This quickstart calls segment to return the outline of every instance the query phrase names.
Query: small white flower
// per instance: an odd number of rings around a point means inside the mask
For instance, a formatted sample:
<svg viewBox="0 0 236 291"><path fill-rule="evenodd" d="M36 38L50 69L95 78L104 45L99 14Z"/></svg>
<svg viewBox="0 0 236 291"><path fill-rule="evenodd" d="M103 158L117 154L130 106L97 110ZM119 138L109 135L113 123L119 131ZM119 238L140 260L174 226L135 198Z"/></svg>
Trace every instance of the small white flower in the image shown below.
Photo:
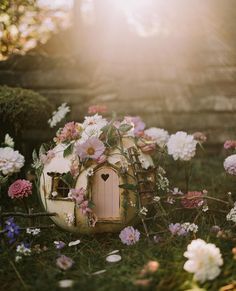
<svg viewBox="0 0 236 291"><path fill-rule="evenodd" d="M145 207L143 207L141 208L139 213L142 215L146 216L148 212L148 209Z"/></svg>
<svg viewBox="0 0 236 291"><path fill-rule="evenodd" d="M33 236L39 235L38 234L42 231L38 228L27 228L26 231L26 233L31 234Z"/></svg>
<svg viewBox="0 0 236 291"><path fill-rule="evenodd" d="M203 205L202 210L203 212L207 212L209 209L208 205L204 204L206 205Z"/></svg>
<svg viewBox="0 0 236 291"><path fill-rule="evenodd" d="M140 151L139 152L139 160L141 164L142 168L147 169L150 167L153 167L154 165L152 158L148 155L143 153Z"/></svg>
<svg viewBox="0 0 236 291"><path fill-rule="evenodd" d="M176 187L174 188L173 189L171 192L173 195L183 195L183 192Z"/></svg>
<svg viewBox="0 0 236 291"><path fill-rule="evenodd" d="M151 127L153 128L146 129L144 132L145 134L153 139L159 147L163 148L167 143L169 138L169 135L167 131L163 129L159 128Z"/></svg>
<svg viewBox="0 0 236 291"><path fill-rule="evenodd" d="M227 221L234 221L232 222L236 223L236 206L233 206L235 207L231 209L229 213L228 213L226 217Z"/></svg>
<svg viewBox="0 0 236 291"><path fill-rule="evenodd" d="M180 131L175 134L171 135L167 144L168 152L169 155L173 156L174 160L178 160L187 161L191 160L195 155L196 151L197 142L194 138L193 135L188 135L186 132Z"/></svg>
<svg viewBox="0 0 236 291"><path fill-rule="evenodd" d="M74 223L74 218L75 220L74 214L70 213L64 213L65 217L65 220L68 225L68 226L72 226Z"/></svg>
<svg viewBox="0 0 236 291"><path fill-rule="evenodd" d="M210 243L206 243L205 241L200 239L193 240L188 246L187 251L183 254L188 259L184 265L184 270L191 273L194 273L194 279L202 283L203 283L207 280L212 280L216 278L220 273L220 268L223 264L222 256L219 249L215 245Z"/></svg>
<svg viewBox="0 0 236 291"><path fill-rule="evenodd" d="M133 203L133 201L130 201L130 206L132 207L136 207L136 205L137 204Z"/></svg>
<svg viewBox="0 0 236 291"><path fill-rule="evenodd" d="M186 232L190 232L197 233L198 229L198 226L196 224L192 223L192 224L188 222L184 222L186 223L181 224L181 226Z"/></svg>
<svg viewBox="0 0 236 291"><path fill-rule="evenodd" d="M12 148L14 148L14 141L12 137L9 136L11 135L7 134L5 135L4 144Z"/></svg>
<svg viewBox="0 0 236 291"><path fill-rule="evenodd" d="M113 254L115 255L110 255L106 257L106 261L110 263L114 263L120 261L122 259L120 255L119 255Z"/></svg>
<svg viewBox="0 0 236 291"><path fill-rule="evenodd" d="M0 173L1 171L3 175L10 175L14 173L19 172L20 170L23 166L25 161L24 156L21 155L18 151L14 151L11 147L7 147L3 148L0 148Z"/></svg>
<svg viewBox="0 0 236 291"><path fill-rule="evenodd" d="M87 169L86 172L87 176L91 177L92 176L94 175L94 171L92 167L91 167Z"/></svg>
<svg viewBox="0 0 236 291"><path fill-rule="evenodd" d="M236 154L234 154L230 156L225 159L224 163L224 167L227 173L228 173L232 175L236 175Z"/></svg>
<svg viewBox="0 0 236 291"><path fill-rule="evenodd" d="M60 105L57 110L53 112L52 118L48 120L48 122L51 128L55 127L59 122L63 120L68 112L70 112L70 109L68 105L67 107L67 103L64 103Z"/></svg>
<svg viewBox="0 0 236 291"><path fill-rule="evenodd" d="M56 198L54 197L58 196L58 192L54 191L51 193L52 197Z"/></svg>
<svg viewBox="0 0 236 291"><path fill-rule="evenodd" d="M31 255L31 249L27 247L22 243L21 244L17 246L16 251L16 252L25 256L27 256Z"/></svg>
<svg viewBox="0 0 236 291"><path fill-rule="evenodd" d="M58 283L59 287L62 288L70 288L74 285L74 281L69 279L63 279L65 280L60 280Z"/></svg>
<svg viewBox="0 0 236 291"><path fill-rule="evenodd" d="M228 192L227 195L231 196L233 194L230 192Z"/></svg>
<svg viewBox="0 0 236 291"><path fill-rule="evenodd" d="M154 196L153 200L156 202L159 202L161 198L159 197L161 196Z"/></svg>
<svg viewBox="0 0 236 291"><path fill-rule="evenodd" d="M18 255L15 257L15 262L17 263L21 261L22 260L22 256Z"/></svg>
<svg viewBox="0 0 236 291"><path fill-rule="evenodd" d="M81 241L79 240L75 240L77 241L73 241L69 242L68 246L71 247L71 246L75 246L79 244L80 244Z"/></svg>

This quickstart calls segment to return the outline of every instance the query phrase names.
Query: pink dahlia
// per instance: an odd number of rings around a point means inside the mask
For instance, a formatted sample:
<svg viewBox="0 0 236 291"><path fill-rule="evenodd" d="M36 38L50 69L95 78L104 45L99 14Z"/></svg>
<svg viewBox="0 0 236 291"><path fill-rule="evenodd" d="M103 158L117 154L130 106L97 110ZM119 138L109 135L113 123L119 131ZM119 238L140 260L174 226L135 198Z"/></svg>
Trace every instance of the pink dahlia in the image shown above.
<svg viewBox="0 0 236 291"><path fill-rule="evenodd" d="M99 139L95 137L92 137L88 139L88 140L81 144L78 144L77 149L77 153L82 160L88 158L94 159L95 160L99 159L104 152L105 151L105 147L103 143Z"/></svg>
<svg viewBox="0 0 236 291"><path fill-rule="evenodd" d="M22 198L27 197L32 194L32 183L26 180L22 179L19 179L12 183L8 190L8 196L12 198L12 199L17 198Z"/></svg>
<svg viewBox="0 0 236 291"><path fill-rule="evenodd" d="M183 207L191 209L194 208L196 208L202 205L203 203L203 193L201 192L195 191L191 191L193 192L188 192L181 200L181 205L182 203Z"/></svg>
<svg viewBox="0 0 236 291"><path fill-rule="evenodd" d="M122 243L128 245L132 245L138 242L140 238L140 232L136 229L135 229L131 226L129 226L125 228L120 232L119 238L121 239Z"/></svg>
<svg viewBox="0 0 236 291"><path fill-rule="evenodd" d="M56 142L62 142L75 140L79 139L82 131L82 128L80 124L75 122L68 122L70 123L65 124L64 128L61 129L57 134L56 139L55 137Z"/></svg>
<svg viewBox="0 0 236 291"><path fill-rule="evenodd" d="M228 140L226 141L225 141L224 145L224 149L236 149L236 141L232 140Z"/></svg>
<svg viewBox="0 0 236 291"><path fill-rule="evenodd" d="M93 114L100 113L100 114L102 113L106 113L107 111L107 106L105 105L93 105L88 108L88 112L89 114Z"/></svg>

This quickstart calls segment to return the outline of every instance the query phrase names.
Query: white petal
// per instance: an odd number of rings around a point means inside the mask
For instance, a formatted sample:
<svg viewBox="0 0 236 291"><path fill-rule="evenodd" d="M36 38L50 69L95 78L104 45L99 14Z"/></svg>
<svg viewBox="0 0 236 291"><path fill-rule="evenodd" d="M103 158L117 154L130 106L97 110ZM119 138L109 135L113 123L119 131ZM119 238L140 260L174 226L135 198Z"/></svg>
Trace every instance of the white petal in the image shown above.
<svg viewBox="0 0 236 291"><path fill-rule="evenodd" d="M116 250L112 251L107 254L108 256L111 255L115 254L119 252L119 250Z"/></svg>
<svg viewBox="0 0 236 291"><path fill-rule="evenodd" d="M100 270L96 272L92 273L92 275L98 275L106 272L105 268L104 270Z"/></svg>
<svg viewBox="0 0 236 291"><path fill-rule="evenodd" d="M71 241L68 245L69 247L77 245L82 241L78 240L75 240L77 241Z"/></svg>
<svg viewBox="0 0 236 291"><path fill-rule="evenodd" d="M74 282L75 281L68 279L64 279L66 280L60 280L58 283L59 287L62 288L68 288L73 286Z"/></svg>
<svg viewBox="0 0 236 291"><path fill-rule="evenodd" d="M120 255L110 255L106 257L106 261L112 263L114 263L120 261L122 259Z"/></svg>

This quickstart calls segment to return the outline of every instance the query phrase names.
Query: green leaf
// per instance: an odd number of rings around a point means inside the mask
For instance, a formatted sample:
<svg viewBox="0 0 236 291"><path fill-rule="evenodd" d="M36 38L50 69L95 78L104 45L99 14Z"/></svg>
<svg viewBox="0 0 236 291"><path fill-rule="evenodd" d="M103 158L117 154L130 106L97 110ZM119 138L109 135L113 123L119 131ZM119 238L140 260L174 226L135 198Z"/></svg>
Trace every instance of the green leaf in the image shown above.
<svg viewBox="0 0 236 291"><path fill-rule="evenodd" d="M121 126L120 124L119 131L123 132L127 132L133 128L133 126L131 125L126 124L122 124Z"/></svg>
<svg viewBox="0 0 236 291"><path fill-rule="evenodd" d="M72 155L73 149L73 144L72 143L64 150L63 155L63 157L66 157L70 155L71 153Z"/></svg>
<svg viewBox="0 0 236 291"><path fill-rule="evenodd" d="M130 190L136 190L137 188L137 186L133 184L123 184L119 185L120 188Z"/></svg>
<svg viewBox="0 0 236 291"><path fill-rule="evenodd" d="M72 188L74 186L74 182L75 182L73 177L70 172L66 172L68 173L62 175L61 178L61 180L65 183L70 187Z"/></svg>

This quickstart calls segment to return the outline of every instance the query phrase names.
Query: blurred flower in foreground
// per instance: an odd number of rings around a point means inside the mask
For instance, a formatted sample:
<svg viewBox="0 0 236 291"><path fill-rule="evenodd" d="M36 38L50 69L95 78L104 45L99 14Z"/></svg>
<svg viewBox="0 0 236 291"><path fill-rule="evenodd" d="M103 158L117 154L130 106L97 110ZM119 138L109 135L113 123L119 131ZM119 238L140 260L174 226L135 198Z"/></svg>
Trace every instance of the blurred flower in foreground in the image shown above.
<svg viewBox="0 0 236 291"><path fill-rule="evenodd" d="M135 229L131 226L129 226L125 228L120 232L119 238L121 239L122 243L128 245L132 245L138 242L140 238L140 232L136 229Z"/></svg>
<svg viewBox="0 0 236 291"><path fill-rule="evenodd" d="M194 279L199 282L203 283L207 280L212 280L216 278L220 273L220 268L223 264L222 256L219 249L215 245L210 243L206 243L205 241L200 239L193 240L188 246L187 251L183 254L189 260L184 264L184 268L187 272L194 273Z"/></svg>
<svg viewBox="0 0 236 291"><path fill-rule="evenodd" d="M236 147L236 141L234 140L226 140L224 144L224 149L235 149Z"/></svg>
<svg viewBox="0 0 236 291"><path fill-rule="evenodd" d="M74 261L70 258L64 255L61 255L61 256L57 258L56 263L56 264L59 268L63 270L67 270L67 269L71 268L74 263Z"/></svg>
<svg viewBox="0 0 236 291"><path fill-rule="evenodd" d="M74 281L69 279L63 279L65 280L60 280L58 283L59 287L62 288L70 288L74 285Z"/></svg>
<svg viewBox="0 0 236 291"><path fill-rule="evenodd" d="M54 246L55 244L56 249L60 249L64 248L66 244L62 241L54 241Z"/></svg>
<svg viewBox="0 0 236 291"><path fill-rule="evenodd" d="M144 265L143 269L141 270L140 274L143 276L154 273L157 271L160 265L157 261L149 261L148 263Z"/></svg>

